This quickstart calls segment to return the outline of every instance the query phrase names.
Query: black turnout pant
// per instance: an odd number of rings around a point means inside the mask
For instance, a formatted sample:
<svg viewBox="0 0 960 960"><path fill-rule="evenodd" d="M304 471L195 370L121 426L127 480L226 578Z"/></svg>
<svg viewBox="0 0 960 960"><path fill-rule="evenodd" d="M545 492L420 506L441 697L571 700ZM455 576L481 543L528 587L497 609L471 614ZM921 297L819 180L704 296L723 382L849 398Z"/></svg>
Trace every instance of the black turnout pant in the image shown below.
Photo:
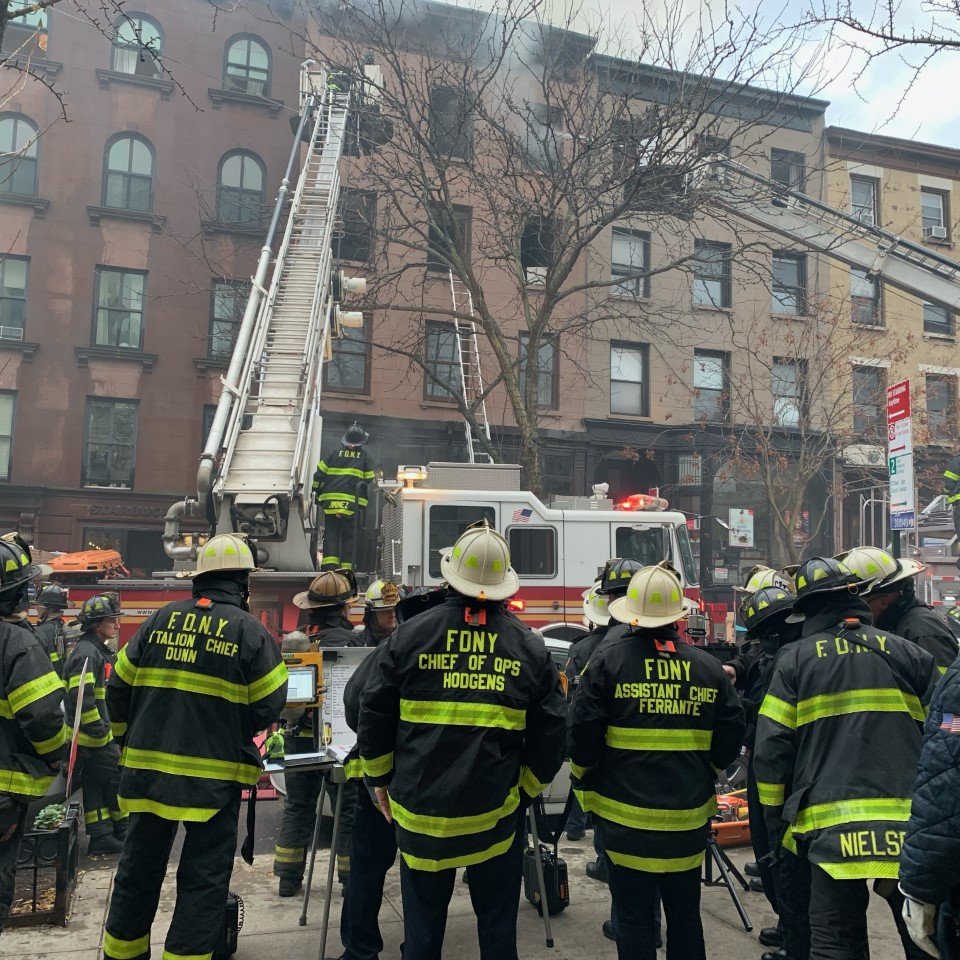
<svg viewBox="0 0 960 960"><path fill-rule="evenodd" d="M0 934L3 929L13 901L16 868L17 860L25 828L27 805L13 800L0 809ZM9 833L8 839L2 839Z"/></svg>
<svg viewBox="0 0 960 960"><path fill-rule="evenodd" d="M165 955L188 958L208 956L220 945L224 930L226 904L236 847L241 796L239 788L230 802L207 822L184 822L186 834L177 871L176 905L165 943ZM130 816L127 835L117 870L104 936L104 960L144 960L149 956L151 927L155 916L171 850L180 823L148 813L135 813Z"/></svg>
<svg viewBox="0 0 960 960"><path fill-rule="evenodd" d="M780 909L778 899L779 865L770 858L770 841L764 817L760 815L753 818L750 823L751 843L763 886L763 891L773 911L779 915ZM762 811L752 759L747 769L747 795L749 810Z"/></svg>
<svg viewBox="0 0 960 960"><path fill-rule="evenodd" d="M120 754L118 744L110 742L101 747L78 749L86 834L92 838L113 834L122 837L126 827L126 818L120 811L118 801L120 774L119 762Z"/></svg>
<svg viewBox="0 0 960 960"><path fill-rule="evenodd" d="M522 872L522 841L518 830L515 841L506 853L483 862L469 865L469 891L476 917L481 960L517 960L517 922ZM404 912L404 960L441 960L441 956L449 903L453 892L456 873L455 869L432 872L411 869L401 861L401 882Z"/></svg>
<svg viewBox="0 0 960 960"><path fill-rule="evenodd" d="M656 898L659 892L665 917L667 938L666 951L667 960L707 960L700 911L701 868L671 873L651 873L618 866L611 861L609 865L610 885L616 916L615 932L619 960L655 960L657 952Z"/></svg>
<svg viewBox="0 0 960 960"><path fill-rule="evenodd" d="M341 568L352 569L355 562L356 528L359 518L353 514L325 513L322 569Z"/></svg>

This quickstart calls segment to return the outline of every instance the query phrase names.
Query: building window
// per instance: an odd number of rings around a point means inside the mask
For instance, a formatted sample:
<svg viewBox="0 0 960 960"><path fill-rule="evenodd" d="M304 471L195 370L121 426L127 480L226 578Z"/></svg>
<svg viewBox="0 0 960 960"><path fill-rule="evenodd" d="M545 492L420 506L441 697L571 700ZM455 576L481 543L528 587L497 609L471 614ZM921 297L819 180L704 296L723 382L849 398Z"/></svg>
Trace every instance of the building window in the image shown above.
<svg viewBox="0 0 960 960"><path fill-rule="evenodd" d="M371 259L373 243L373 233L376 216L376 192L348 189L342 191L341 200L342 226L335 239L335 255L338 259L365 262Z"/></svg>
<svg viewBox="0 0 960 960"><path fill-rule="evenodd" d="M555 576L557 572L556 530L552 527L513 526L507 532L510 551L511 565L519 576L537 578L547 578Z"/></svg>
<svg viewBox="0 0 960 960"><path fill-rule="evenodd" d="M526 153L531 162L542 169L546 169L559 163L562 151L562 139L563 117L561 108L539 104L528 104L526 115Z"/></svg>
<svg viewBox="0 0 960 960"><path fill-rule="evenodd" d="M878 439L886 434L886 370L881 367L854 366L852 380L854 412L853 419L854 434L859 438Z"/></svg>
<svg viewBox="0 0 960 960"><path fill-rule="evenodd" d="M427 398L446 400L454 399L462 394L461 374L458 359L457 333L452 324L429 321L426 327L425 345L426 349L426 368L429 375L425 377L425 394Z"/></svg>
<svg viewBox="0 0 960 960"><path fill-rule="evenodd" d="M862 223L873 226L878 223L877 183L875 179L856 176L851 176L851 203L852 215Z"/></svg>
<svg viewBox="0 0 960 960"><path fill-rule="evenodd" d="M83 476L84 485L129 488L133 486L136 439L137 433L137 403L128 401L89 399L87 408L85 452Z"/></svg>
<svg viewBox="0 0 960 960"><path fill-rule="evenodd" d="M214 280L211 289L211 311L208 356L215 359L230 360L249 297L249 285L248 281L226 280Z"/></svg>
<svg viewBox="0 0 960 960"><path fill-rule="evenodd" d="M48 49L48 11L46 9L14 16L12 9L4 14L10 18L6 25L1 49L4 54L35 57L45 57ZM26 2L17 6L30 6Z"/></svg>
<svg viewBox="0 0 960 960"><path fill-rule="evenodd" d="M650 297L650 276L636 276L645 273L649 270L650 256L650 233L614 228L612 232L611 259L611 279L618 282L612 286L611 291L614 295L629 297Z"/></svg>
<svg viewBox="0 0 960 960"><path fill-rule="evenodd" d="M554 409L559 405L559 389L557 340L554 335L542 336L538 347L537 362L538 375L537 388L537 406L541 408ZM529 337L529 333L520 333L518 380L521 397L525 396L526 386L526 373Z"/></svg>
<svg viewBox="0 0 960 960"><path fill-rule="evenodd" d="M109 143L105 158L105 165L103 189L103 206L147 213L152 207L153 152L147 142L138 137L123 135Z"/></svg>
<svg viewBox="0 0 960 960"><path fill-rule="evenodd" d="M221 161L218 176L217 203L217 217L222 223L260 223L263 213L263 191L265 176L263 164L258 157L248 151L236 151L225 156Z"/></svg>
<svg viewBox="0 0 960 960"><path fill-rule="evenodd" d="M806 255L801 255L778 252L773 254L772 281L772 310L773 314L802 315L806 312Z"/></svg>
<svg viewBox="0 0 960 960"><path fill-rule="evenodd" d="M16 400L16 393L8 391L0 391L0 480L9 480L11 476L13 437Z"/></svg>
<svg viewBox="0 0 960 960"><path fill-rule="evenodd" d="M925 333L935 334L952 337L954 333L953 314L949 308L938 304L926 302L923 305L923 328Z"/></svg>
<svg viewBox="0 0 960 960"><path fill-rule="evenodd" d="M437 87L430 90L429 134L432 146L441 157L468 159L472 158L474 133L469 97L464 90L446 87Z"/></svg>
<svg viewBox="0 0 960 960"><path fill-rule="evenodd" d="M695 151L698 156L705 157L718 157L730 158L730 143L729 139L715 135L703 134L697 134L695 140Z"/></svg>
<svg viewBox="0 0 960 960"><path fill-rule="evenodd" d="M877 327L882 325L880 286L879 280L863 270L851 268L851 297L852 321L857 324Z"/></svg>
<svg viewBox="0 0 960 960"><path fill-rule="evenodd" d="M521 267L524 272L525 283L535 285L543 285L546 281L549 265L553 262L556 239L554 225L550 219L537 216L526 220L521 236L520 251Z"/></svg>
<svg viewBox="0 0 960 960"><path fill-rule="evenodd" d="M96 273L96 305L94 323L94 345L99 346L139 350L142 344L144 300L146 273L98 266Z"/></svg>
<svg viewBox="0 0 960 960"><path fill-rule="evenodd" d="M236 38L227 43L223 82L225 90L256 96L265 96L269 95L270 59L268 50L264 43L255 37L244 36Z"/></svg>
<svg viewBox="0 0 960 960"><path fill-rule="evenodd" d="M29 263L29 258L6 256L0 259L0 340L7 339L22 340L24 335Z"/></svg>
<svg viewBox="0 0 960 960"><path fill-rule="evenodd" d="M370 392L371 335L371 317L365 314L363 326L359 328L342 327L342 336L332 341L331 358L324 366L325 387L333 390L366 394Z"/></svg>
<svg viewBox="0 0 960 960"><path fill-rule="evenodd" d="M731 248L729 244L697 239L694 245L694 266L693 297L695 305L727 308L731 306L731 285L730 266Z"/></svg>
<svg viewBox="0 0 960 960"><path fill-rule="evenodd" d="M35 196L37 192L38 170L38 153L39 135L38 128L28 119L22 115L8 114L0 118L0 193L4 193L25 196Z"/></svg>
<svg viewBox="0 0 960 960"><path fill-rule="evenodd" d="M944 376L926 375L926 394L930 442L953 444L957 438L957 411L956 378L952 376Z"/></svg>
<svg viewBox="0 0 960 960"><path fill-rule="evenodd" d="M448 272L451 268L451 260L464 256L469 262L471 250L472 211L470 207L453 206L452 222L444 205L430 203L429 210L428 246L427 267L430 271Z"/></svg>
<svg viewBox="0 0 960 960"><path fill-rule="evenodd" d="M637 416L649 416L648 403L648 348L646 344L634 345L611 343L610 403L611 414L623 414Z"/></svg>
<svg viewBox="0 0 960 960"><path fill-rule="evenodd" d="M774 420L777 425L785 427L798 427L805 411L806 401L806 363L801 360L775 358L772 369L772 390L774 402Z"/></svg>
<svg viewBox="0 0 960 960"><path fill-rule="evenodd" d="M949 239L949 220L947 210L947 194L940 191L921 189L922 232L924 239L940 240L945 241Z"/></svg>
<svg viewBox="0 0 960 960"><path fill-rule="evenodd" d="M805 184L805 159L802 153L783 150L774 148L771 152L771 179L789 189L798 192L803 192Z"/></svg>
<svg viewBox="0 0 960 960"><path fill-rule="evenodd" d="M134 14L120 18L116 25L112 56L112 69L116 72L155 79L162 76L161 60L163 41L163 32L156 22L141 14Z"/></svg>
<svg viewBox="0 0 960 960"><path fill-rule="evenodd" d="M723 422L727 420L728 406L728 361L727 354L722 352L695 350L693 383L694 393L694 419L698 421Z"/></svg>

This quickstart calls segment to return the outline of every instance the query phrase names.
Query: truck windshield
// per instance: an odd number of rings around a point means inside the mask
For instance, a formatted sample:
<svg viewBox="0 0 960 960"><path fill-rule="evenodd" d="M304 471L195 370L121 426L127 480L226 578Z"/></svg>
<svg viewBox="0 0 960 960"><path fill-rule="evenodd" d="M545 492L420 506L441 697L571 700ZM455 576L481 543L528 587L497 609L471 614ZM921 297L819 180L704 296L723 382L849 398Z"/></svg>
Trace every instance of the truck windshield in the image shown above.
<svg viewBox="0 0 960 960"><path fill-rule="evenodd" d="M469 505L435 504L430 506L429 515L429 556L428 560L430 577L437 579L441 577L440 562L440 552L443 548L451 547L468 526L485 518L492 528L496 529L496 513L494 507L481 505Z"/></svg>
<svg viewBox="0 0 960 960"><path fill-rule="evenodd" d="M695 586L698 582L698 573L686 524L678 524L676 529L681 562L685 580L688 586Z"/></svg>
<svg viewBox="0 0 960 960"><path fill-rule="evenodd" d="M669 547L669 532L667 526L653 526L648 528L623 526L616 529L615 538L615 555L620 558L635 560L645 566L656 564L664 560L672 560Z"/></svg>

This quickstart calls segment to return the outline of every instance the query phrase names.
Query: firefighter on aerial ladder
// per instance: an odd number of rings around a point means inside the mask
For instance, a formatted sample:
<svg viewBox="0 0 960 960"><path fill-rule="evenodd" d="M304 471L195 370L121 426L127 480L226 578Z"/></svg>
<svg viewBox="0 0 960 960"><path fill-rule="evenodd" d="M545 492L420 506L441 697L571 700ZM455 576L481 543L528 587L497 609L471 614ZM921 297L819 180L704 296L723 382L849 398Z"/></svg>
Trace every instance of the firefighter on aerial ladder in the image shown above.
<svg viewBox="0 0 960 960"><path fill-rule="evenodd" d="M363 448L370 435L355 421L344 434L340 448L319 461L313 479L313 496L325 515L322 569L352 569L354 565L357 536L356 527L361 511L366 511L369 486L374 480L373 460Z"/></svg>

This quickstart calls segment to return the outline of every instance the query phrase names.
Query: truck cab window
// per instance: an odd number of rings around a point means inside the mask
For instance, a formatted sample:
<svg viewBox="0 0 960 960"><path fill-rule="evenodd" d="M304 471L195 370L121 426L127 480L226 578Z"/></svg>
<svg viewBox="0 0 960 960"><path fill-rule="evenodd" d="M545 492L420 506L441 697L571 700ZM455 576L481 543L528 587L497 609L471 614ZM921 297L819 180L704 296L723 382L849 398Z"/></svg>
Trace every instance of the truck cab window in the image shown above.
<svg viewBox="0 0 960 960"><path fill-rule="evenodd" d="M616 528L615 539L615 555L620 558L635 560L645 566L656 564L664 560L674 561L670 553L668 528L662 526L643 528L624 526Z"/></svg>
<svg viewBox="0 0 960 960"><path fill-rule="evenodd" d="M429 575L433 578L441 577L440 562L440 551L447 547L451 547L468 526L485 518L492 528L496 528L496 512L492 506L473 505L433 504L429 511L429 533L428 537L429 549Z"/></svg>
<svg viewBox="0 0 960 960"><path fill-rule="evenodd" d="M557 567L556 530L552 527L513 527L508 530L508 540L511 557L511 564L519 576L548 578L556 575Z"/></svg>
<svg viewBox="0 0 960 960"><path fill-rule="evenodd" d="M699 578L688 530L686 524L680 524L676 528L680 557L684 578L688 586L696 585Z"/></svg>

